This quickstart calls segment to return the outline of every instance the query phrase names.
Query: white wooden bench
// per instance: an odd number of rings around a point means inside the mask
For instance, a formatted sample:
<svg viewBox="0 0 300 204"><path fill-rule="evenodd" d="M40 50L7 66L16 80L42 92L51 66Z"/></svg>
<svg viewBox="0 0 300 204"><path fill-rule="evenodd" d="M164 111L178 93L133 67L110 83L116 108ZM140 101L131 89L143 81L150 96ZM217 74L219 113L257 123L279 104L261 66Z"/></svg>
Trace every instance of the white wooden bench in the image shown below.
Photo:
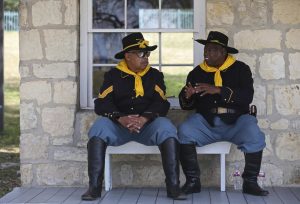
<svg viewBox="0 0 300 204"><path fill-rule="evenodd" d="M123 145L119 146L116 147L112 146L107 147L105 161L105 171L104 175L105 183L105 190L108 191L112 189L112 182L111 159L111 155L114 154L160 154L160 152L157 146L146 146L142 144L135 142L130 142ZM225 164L225 155L229 153L231 145L231 143L227 142L217 142L212 144L211 144L201 147L197 147L197 153L200 154L219 154L220 156L220 189L221 191L225 191L225 173L226 169Z"/></svg>

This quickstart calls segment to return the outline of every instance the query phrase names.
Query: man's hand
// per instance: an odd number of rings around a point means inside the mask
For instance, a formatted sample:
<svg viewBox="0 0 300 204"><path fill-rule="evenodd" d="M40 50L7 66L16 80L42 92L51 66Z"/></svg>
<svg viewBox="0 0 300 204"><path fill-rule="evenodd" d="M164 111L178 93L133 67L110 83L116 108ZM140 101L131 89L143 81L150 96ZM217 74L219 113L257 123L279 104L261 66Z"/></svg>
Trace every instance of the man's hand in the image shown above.
<svg viewBox="0 0 300 204"><path fill-rule="evenodd" d="M221 88L210 84L204 83L196 83L195 88L194 86L195 93L199 93L201 95L199 96L203 96L207 94L212 94L210 95L216 94L220 94L221 92Z"/></svg>
<svg viewBox="0 0 300 204"><path fill-rule="evenodd" d="M195 93L196 93L195 89L194 88L189 81L188 83L185 87L184 92L185 90L185 95L186 99L188 99Z"/></svg>
<svg viewBox="0 0 300 204"><path fill-rule="evenodd" d="M127 115L129 116L124 116L119 118L118 120L121 125L126 128L131 132L139 133L141 128L148 122L148 119L142 116L136 115Z"/></svg>

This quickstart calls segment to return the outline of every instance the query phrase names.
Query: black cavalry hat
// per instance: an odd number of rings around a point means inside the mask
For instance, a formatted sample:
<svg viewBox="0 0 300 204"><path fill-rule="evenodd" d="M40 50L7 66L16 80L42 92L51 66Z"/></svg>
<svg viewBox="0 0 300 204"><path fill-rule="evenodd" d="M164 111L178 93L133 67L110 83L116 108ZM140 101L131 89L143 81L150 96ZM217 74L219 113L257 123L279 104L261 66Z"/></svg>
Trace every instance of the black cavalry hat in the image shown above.
<svg viewBox="0 0 300 204"><path fill-rule="evenodd" d="M238 53L238 50L234 48L228 46L228 37L224 34L220 32L216 31L210 31L208 36L207 39L207 40L200 39L194 40L201 44L206 45L208 43L215 43L220 45L226 48L227 52L230 53L234 54Z"/></svg>
<svg viewBox="0 0 300 204"><path fill-rule="evenodd" d="M116 54L115 53L115 58L118 59L123 59L125 53L131 50L151 51L155 50L157 47L157 45L149 46L149 42L145 40L142 34L143 33L137 32L136 33L132 33L126 36L122 39L123 48L124 49Z"/></svg>

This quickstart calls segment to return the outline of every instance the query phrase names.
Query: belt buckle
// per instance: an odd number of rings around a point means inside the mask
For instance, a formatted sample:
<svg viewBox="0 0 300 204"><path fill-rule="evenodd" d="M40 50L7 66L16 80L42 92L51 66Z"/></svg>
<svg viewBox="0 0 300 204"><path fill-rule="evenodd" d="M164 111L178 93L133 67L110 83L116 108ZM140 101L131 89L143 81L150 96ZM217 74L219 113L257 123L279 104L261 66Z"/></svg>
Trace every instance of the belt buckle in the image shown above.
<svg viewBox="0 0 300 204"><path fill-rule="evenodd" d="M228 113L228 112L227 108L219 107L216 108L216 113L219 114L223 114Z"/></svg>

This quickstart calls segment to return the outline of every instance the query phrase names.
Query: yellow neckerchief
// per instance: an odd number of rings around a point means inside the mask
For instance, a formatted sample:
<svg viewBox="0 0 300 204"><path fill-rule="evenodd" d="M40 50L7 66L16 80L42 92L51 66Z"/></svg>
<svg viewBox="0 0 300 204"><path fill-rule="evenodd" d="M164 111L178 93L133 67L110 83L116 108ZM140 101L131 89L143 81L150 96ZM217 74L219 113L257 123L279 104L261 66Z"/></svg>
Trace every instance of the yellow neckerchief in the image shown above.
<svg viewBox="0 0 300 204"><path fill-rule="evenodd" d="M200 65L201 68L206 72L215 72L214 78L215 86L223 87L222 86L222 82L221 71L223 71L230 67L236 60L232 55L228 55L226 60L225 61L222 65L221 67L217 68L208 66L205 61L205 59Z"/></svg>
<svg viewBox="0 0 300 204"><path fill-rule="evenodd" d="M124 59L120 61L116 67L118 69L126 73L134 76L135 80L135 87L136 97L140 96L144 96L144 91L142 82L142 78L141 77L145 75L149 70L150 69L150 65L149 65L141 72L136 73L130 70L127 65Z"/></svg>

